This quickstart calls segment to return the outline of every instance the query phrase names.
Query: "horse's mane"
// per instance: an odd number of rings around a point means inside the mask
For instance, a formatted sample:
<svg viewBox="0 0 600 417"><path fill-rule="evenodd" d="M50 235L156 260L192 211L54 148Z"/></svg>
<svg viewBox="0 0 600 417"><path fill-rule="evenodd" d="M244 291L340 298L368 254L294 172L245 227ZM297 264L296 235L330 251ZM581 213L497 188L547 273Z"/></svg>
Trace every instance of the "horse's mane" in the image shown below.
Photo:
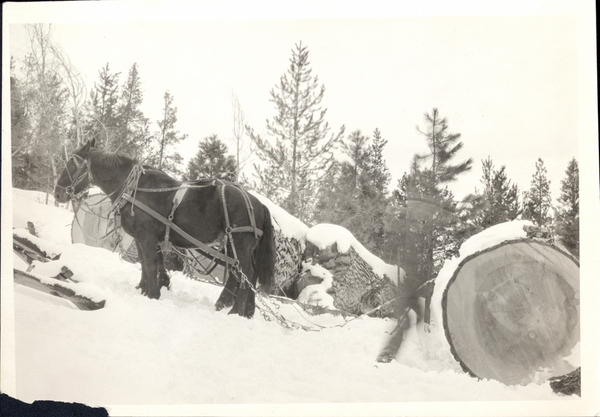
<svg viewBox="0 0 600 417"><path fill-rule="evenodd" d="M122 154L111 152L96 148L90 148L89 154L90 162L94 164L98 164L104 166L108 168L121 167L125 165L129 165L133 164L137 162L136 160Z"/></svg>

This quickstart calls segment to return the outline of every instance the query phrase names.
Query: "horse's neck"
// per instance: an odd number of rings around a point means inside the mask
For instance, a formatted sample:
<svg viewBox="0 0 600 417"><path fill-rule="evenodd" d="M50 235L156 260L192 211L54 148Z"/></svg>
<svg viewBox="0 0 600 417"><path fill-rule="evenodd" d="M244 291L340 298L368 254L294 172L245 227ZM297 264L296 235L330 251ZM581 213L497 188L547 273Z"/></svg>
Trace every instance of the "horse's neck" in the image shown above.
<svg viewBox="0 0 600 417"><path fill-rule="evenodd" d="M113 202L119 195L119 189L123 189L131 171L135 163L129 160L118 166L102 166L102 164L95 164L90 167L93 179L93 183L99 187Z"/></svg>

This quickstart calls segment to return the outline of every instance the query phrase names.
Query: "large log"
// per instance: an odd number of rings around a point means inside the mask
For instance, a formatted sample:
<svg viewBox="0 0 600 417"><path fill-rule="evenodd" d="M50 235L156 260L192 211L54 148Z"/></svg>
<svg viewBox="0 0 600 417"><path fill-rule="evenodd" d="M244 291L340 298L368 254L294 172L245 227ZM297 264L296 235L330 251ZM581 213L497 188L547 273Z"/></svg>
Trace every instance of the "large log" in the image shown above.
<svg viewBox="0 0 600 417"><path fill-rule="evenodd" d="M578 344L580 336L579 277L579 263L572 256L550 244L537 240L522 238L503 242L469 255L461 261L445 288L442 301L444 331L453 355L465 371L479 378L495 379L506 384L524 384L570 373L577 368L567 359Z"/></svg>

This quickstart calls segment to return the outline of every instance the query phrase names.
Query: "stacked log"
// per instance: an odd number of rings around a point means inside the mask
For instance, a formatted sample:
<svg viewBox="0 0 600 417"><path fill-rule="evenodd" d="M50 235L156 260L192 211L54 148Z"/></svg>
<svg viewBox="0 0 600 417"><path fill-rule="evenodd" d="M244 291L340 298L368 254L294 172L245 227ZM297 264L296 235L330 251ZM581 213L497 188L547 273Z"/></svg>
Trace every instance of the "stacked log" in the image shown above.
<svg viewBox="0 0 600 417"><path fill-rule="evenodd" d="M373 315L384 316L392 316L394 304L392 301L397 297L397 287L390 277L377 271L362 257L352 245L340 251L337 241L324 247L319 247L307 237L306 248L304 255L306 261L310 261L314 265L319 265L331 273L333 278L331 289L328 291L334 300L334 307L342 311L353 314L363 314L372 312ZM308 268L303 274L299 283L299 292L304 287L322 282L322 278L312 275ZM354 245L360 245L358 242L354 241ZM344 233L350 234L345 228ZM361 246L360 251L365 251Z"/></svg>
<svg viewBox="0 0 600 417"><path fill-rule="evenodd" d="M302 244L299 240L293 237L288 237L279 229L274 231L276 251L275 274L276 290L276 294L290 298L295 299L299 293L297 284L301 274L302 270L303 249Z"/></svg>

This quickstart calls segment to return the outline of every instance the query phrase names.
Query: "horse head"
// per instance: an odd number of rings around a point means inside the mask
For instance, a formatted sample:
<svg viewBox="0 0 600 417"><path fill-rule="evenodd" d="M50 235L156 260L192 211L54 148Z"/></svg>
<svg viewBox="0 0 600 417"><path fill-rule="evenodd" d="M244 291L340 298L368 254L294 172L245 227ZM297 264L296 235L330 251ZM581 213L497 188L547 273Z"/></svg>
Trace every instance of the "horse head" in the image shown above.
<svg viewBox="0 0 600 417"><path fill-rule="evenodd" d="M91 174L89 170L89 160L88 158L90 150L95 147L95 139L87 142L74 152L68 160L65 167L59 177L54 192L55 200L60 203L64 203L74 196L76 196L85 191L91 185Z"/></svg>

